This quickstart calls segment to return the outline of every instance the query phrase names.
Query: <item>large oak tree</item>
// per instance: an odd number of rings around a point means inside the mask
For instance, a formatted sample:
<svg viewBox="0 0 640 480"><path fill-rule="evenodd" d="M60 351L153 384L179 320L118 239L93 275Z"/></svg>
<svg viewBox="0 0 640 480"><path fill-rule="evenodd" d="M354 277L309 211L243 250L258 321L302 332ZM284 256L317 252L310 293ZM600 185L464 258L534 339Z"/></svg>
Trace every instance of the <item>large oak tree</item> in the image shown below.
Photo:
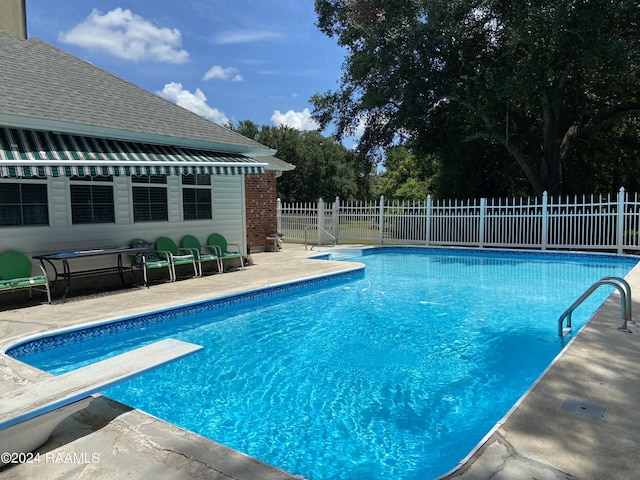
<svg viewBox="0 0 640 480"><path fill-rule="evenodd" d="M475 0L315 0L319 29L348 50L338 89L313 96L314 115L323 128L334 122L339 136L352 133L361 121L367 122L360 148L368 152L390 145L409 141L414 149L422 149L424 154L433 153L435 139L445 137L453 149L455 142L473 142L490 150L499 145L504 155L517 165L535 193L562 194L566 178L573 173L571 160L578 146L582 148L595 138L601 144L610 128L618 128L625 119L636 119L640 109L640 2L627 0ZM440 145L440 162L447 162L447 152Z"/></svg>

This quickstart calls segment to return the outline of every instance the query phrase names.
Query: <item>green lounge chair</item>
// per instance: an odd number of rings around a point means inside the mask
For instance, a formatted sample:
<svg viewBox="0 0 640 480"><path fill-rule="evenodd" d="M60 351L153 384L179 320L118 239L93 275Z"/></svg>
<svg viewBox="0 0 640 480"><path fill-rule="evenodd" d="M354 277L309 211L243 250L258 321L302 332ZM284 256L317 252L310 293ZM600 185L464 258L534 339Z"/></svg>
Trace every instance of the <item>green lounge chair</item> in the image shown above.
<svg viewBox="0 0 640 480"><path fill-rule="evenodd" d="M181 241L181 247L186 250L188 250L196 256L198 261L199 272L198 276L203 277L202 263L205 262L215 261L219 272L222 272L223 268L221 258L216 249L210 248L210 253L205 252L204 248L196 237L192 235L185 235Z"/></svg>
<svg viewBox="0 0 640 480"><path fill-rule="evenodd" d="M141 239L136 239L131 242L131 246L143 248L148 247L147 251L132 256L131 267L133 272L135 268L142 270L143 274L144 285L149 288L148 276L147 271L151 269L167 268L170 277L170 281L174 281L174 273L170 261L167 259L160 258L156 252L154 244Z"/></svg>
<svg viewBox="0 0 640 480"><path fill-rule="evenodd" d="M212 248L213 250L217 250L218 254L223 262L226 259L239 258L240 260L241 268L244 269L244 262L242 253L238 244L228 244L225 238L221 234L215 233L209 236L206 247ZM236 250L228 250L229 247L234 247Z"/></svg>
<svg viewBox="0 0 640 480"><path fill-rule="evenodd" d="M33 265L30 259L23 253L16 251L8 251L0 255L0 292L12 292L16 290L27 288L29 289L29 297L31 300L33 290L44 292L47 296L48 303L51 303L51 299L50 288L48 278L44 269L41 265L38 265L41 272L37 275L33 275Z"/></svg>
<svg viewBox="0 0 640 480"><path fill-rule="evenodd" d="M199 270L197 265L198 261L194 252L193 252L188 249L178 248L175 242L171 239L167 237L161 237L156 240L156 251L161 258L169 259L173 273L173 281L177 280L176 268L175 270L176 265L192 264L194 272L194 277L198 277ZM183 253L188 250L191 253Z"/></svg>

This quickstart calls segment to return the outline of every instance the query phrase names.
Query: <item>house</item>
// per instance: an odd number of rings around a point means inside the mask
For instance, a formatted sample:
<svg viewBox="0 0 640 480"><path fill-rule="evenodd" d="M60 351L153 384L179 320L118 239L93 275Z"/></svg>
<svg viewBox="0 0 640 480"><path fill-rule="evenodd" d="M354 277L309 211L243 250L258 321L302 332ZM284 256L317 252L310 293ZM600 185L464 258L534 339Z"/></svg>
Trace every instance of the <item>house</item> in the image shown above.
<svg viewBox="0 0 640 480"><path fill-rule="evenodd" d="M167 101L158 96L37 39L20 38L0 30L0 252L16 248L29 255L126 245L133 238L155 239L160 236L169 236L178 243L184 234L193 234L203 241L212 233L217 232L246 251L249 242L254 249L264 248L264 237L276 231L276 179L279 174L294 167L274 157L275 151Z"/></svg>

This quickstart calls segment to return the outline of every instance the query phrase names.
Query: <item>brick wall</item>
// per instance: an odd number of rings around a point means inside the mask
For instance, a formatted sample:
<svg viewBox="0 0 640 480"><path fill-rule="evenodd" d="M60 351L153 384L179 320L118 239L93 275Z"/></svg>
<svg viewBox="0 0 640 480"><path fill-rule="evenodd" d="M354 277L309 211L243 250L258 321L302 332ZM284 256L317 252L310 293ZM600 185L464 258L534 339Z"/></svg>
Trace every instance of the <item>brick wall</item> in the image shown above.
<svg viewBox="0 0 640 480"><path fill-rule="evenodd" d="M272 171L267 171L261 175L245 175L245 182L246 206L247 216L246 220L247 230L247 240L251 246L251 251L263 251L266 243L264 237L277 232L277 205L276 172Z"/></svg>

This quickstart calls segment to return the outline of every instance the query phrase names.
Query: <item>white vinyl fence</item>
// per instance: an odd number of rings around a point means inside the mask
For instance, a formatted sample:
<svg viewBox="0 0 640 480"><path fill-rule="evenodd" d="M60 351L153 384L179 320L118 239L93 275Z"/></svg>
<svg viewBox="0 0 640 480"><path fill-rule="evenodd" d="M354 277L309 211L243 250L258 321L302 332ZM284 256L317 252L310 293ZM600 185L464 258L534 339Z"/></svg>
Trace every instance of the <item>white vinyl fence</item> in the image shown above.
<svg viewBox="0 0 640 480"><path fill-rule="evenodd" d="M278 228L285 240L312 244L339 243L392 243L433 245L546 249L580 249L622 252L640 250L640 198L638 193L631 195L621 188L617 195L594 195L578 197L550 197L546 193L540 198L477 199L464 201L450 200L434 200L430 197L423 201L399 202L386 202L384 198L369 202L343 202L338 198L331 204L320 199L317 203L284 204L278 200Z"/></svg>

